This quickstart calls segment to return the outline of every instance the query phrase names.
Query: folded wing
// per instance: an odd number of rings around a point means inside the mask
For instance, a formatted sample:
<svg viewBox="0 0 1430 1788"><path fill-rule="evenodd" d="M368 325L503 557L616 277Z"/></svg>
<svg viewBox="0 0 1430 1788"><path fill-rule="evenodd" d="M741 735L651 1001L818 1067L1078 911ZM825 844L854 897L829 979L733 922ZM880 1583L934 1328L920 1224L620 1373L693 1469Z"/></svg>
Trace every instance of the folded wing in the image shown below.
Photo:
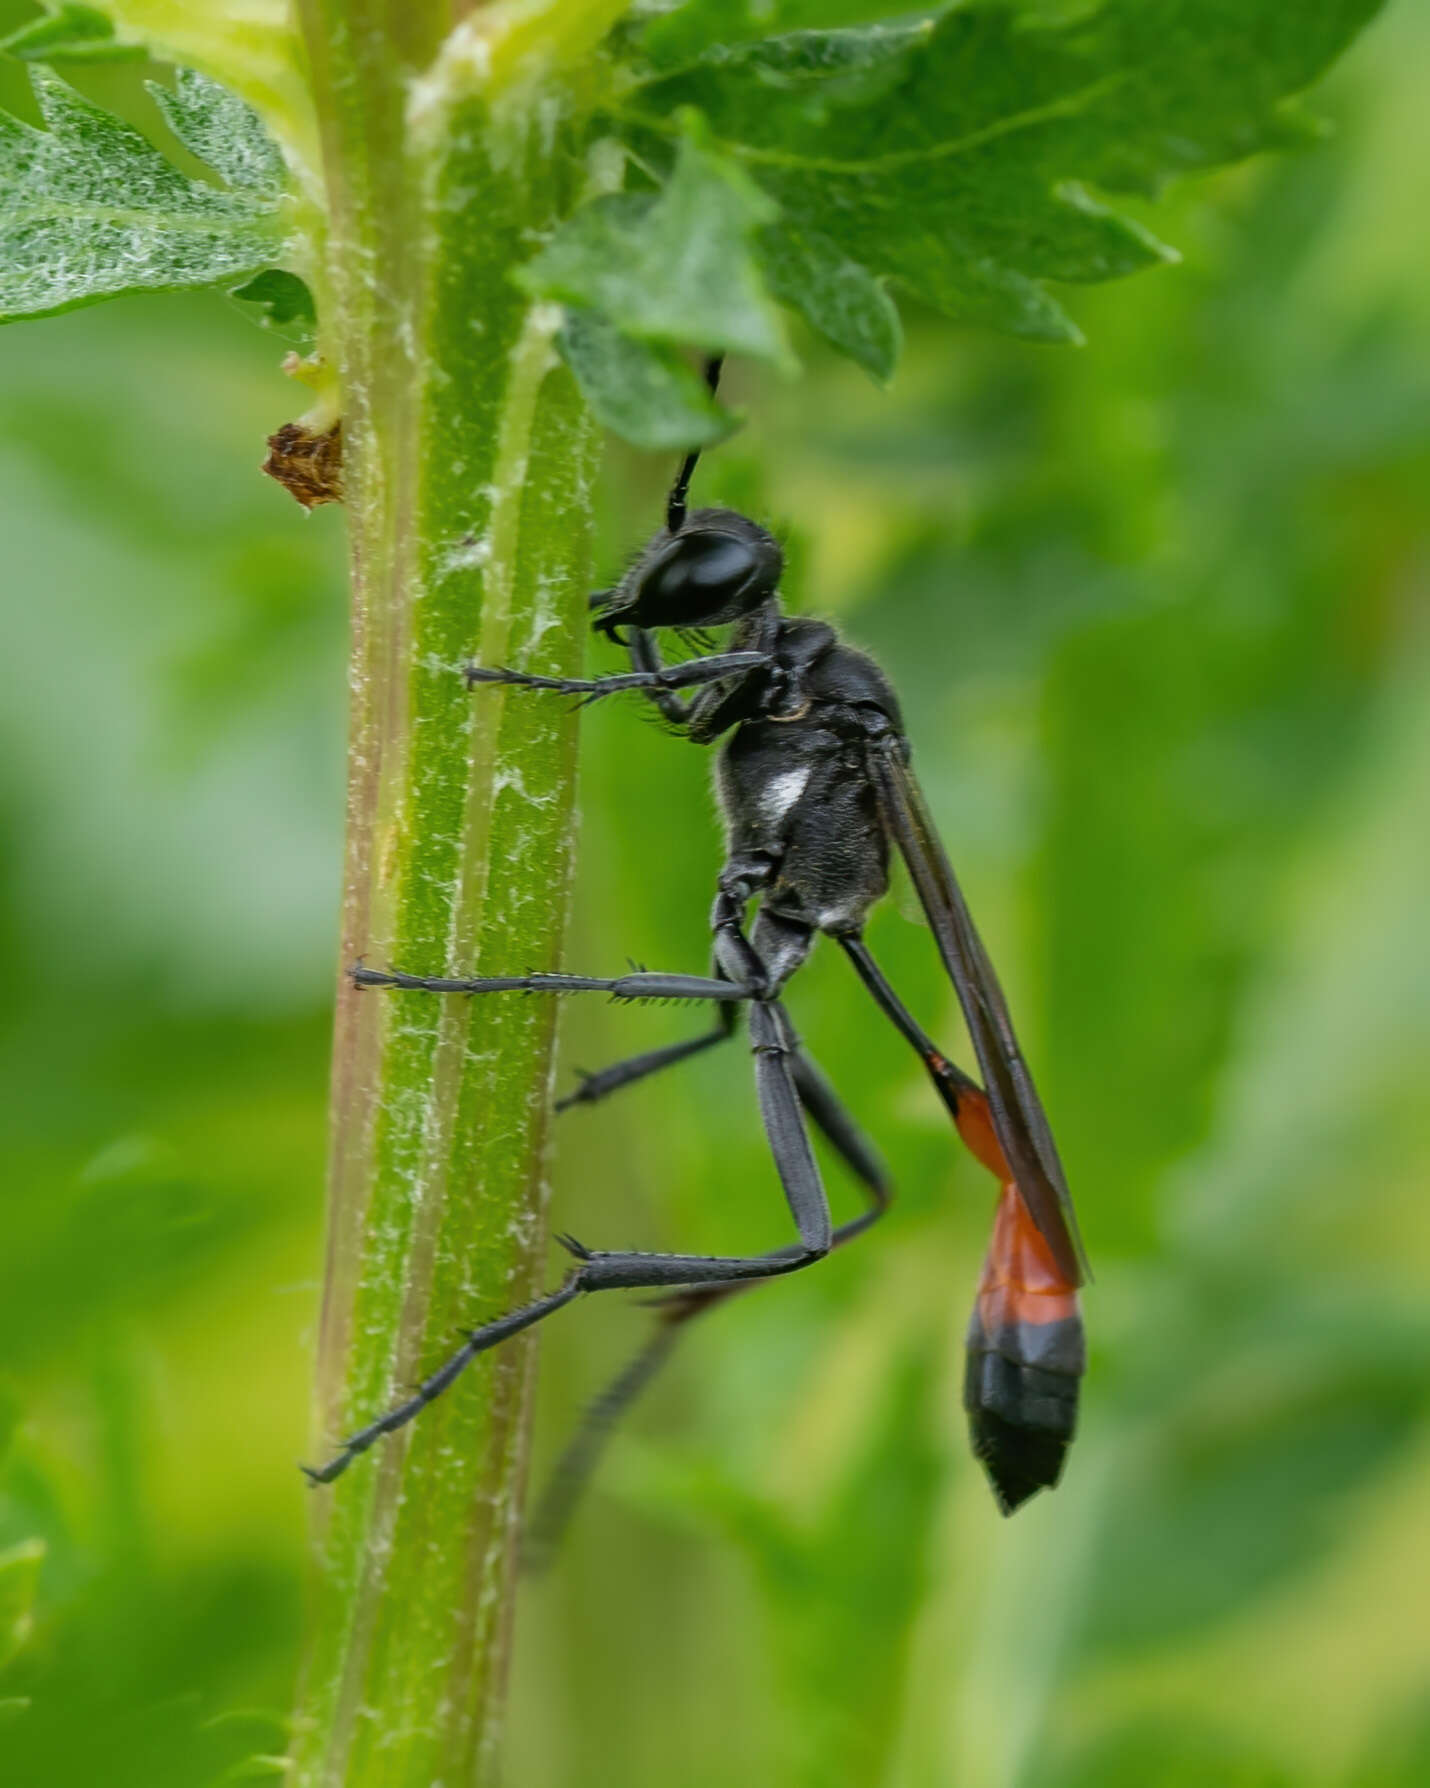
<svg viewBox="0 0 1430 1788"><path fill-rule="evenodd" d="M1090 1276L1066 1180L1043 1108L1020 1048L999 982L982 944L905 753L905 743L895 735L870 742L869 765L887 830L904 860L962 1008L986 1089L992 1126L1016 1187L1065 1281L1076 1287Z"/></svg>

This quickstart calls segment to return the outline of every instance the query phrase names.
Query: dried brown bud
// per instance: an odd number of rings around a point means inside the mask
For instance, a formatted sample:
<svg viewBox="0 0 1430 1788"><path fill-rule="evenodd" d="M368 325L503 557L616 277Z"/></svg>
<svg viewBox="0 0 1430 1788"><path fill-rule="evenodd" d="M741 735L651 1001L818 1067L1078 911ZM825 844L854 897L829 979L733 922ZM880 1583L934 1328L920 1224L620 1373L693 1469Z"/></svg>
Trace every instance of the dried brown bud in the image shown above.
<svg viewBox="0 0 1430 1788"><path fill-rule="evenodd" d="M343 497L341 419L325 431L315 432L300 422L289 422L268 438L269 456L261 469L286 488L298 503L308 510L327 502L341 502Z"/></svg>

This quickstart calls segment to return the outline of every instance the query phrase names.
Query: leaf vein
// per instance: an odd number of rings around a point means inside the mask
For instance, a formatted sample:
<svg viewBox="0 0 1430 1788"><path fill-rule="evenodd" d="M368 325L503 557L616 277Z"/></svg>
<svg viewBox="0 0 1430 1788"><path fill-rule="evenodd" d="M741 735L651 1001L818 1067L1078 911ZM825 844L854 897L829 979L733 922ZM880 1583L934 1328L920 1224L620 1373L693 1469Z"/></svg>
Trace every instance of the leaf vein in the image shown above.
<svg viewBox="0 0 1430 1788"><path fill-rule="evenodd" d="M934 144L857 160L801 154L761 147L716 134L714 139L722 150L748 163L831 174L854 175L878 174L974 152L988 144L1018 132L1077 115L1132 79L1132 71L1116 71L1056 100L1003 118L959 137ZM620 121L667 136L678 137L681 131L675 120L627 106L611 107L612 115Z"/></svg>

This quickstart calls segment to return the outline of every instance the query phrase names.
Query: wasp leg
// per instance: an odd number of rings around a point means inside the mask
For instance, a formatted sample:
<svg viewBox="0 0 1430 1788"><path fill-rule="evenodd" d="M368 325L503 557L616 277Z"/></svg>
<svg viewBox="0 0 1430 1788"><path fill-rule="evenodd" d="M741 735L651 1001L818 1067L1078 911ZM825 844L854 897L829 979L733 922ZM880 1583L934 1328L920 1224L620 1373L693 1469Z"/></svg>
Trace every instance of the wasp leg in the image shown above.
<svg viewBox="0 0 1430 1788"><path fill-rule="evenodd" d="M463 672L469 685L489 683L583 696L588 702L626 691L664 692L708 684L771 665L769 653L737 651L703 657L654 669L637 669L593 679L544 676L506 668L466 665Z"/></svg>
<svg viewBox="0 0 1430 1788"><path fill-rule="evenodd" d="M395 971L377 971L356 964L348 973L357 987L373 987L437 993L478 994L504 992L551 993L602 992L619 1001L686 999L739 1002L755 998L755 987L726 978L634 971L620 977L602 978L560 973L535 973L523 975L464 978L421 976Z"/></svg>
<svg viewBox="0 0 1430 1788"><path fill-rule="evenodd" d="M793 1069L797 1090L804 1109L871 1198L870 1209L835 1230L834 1246L840 1246L862 1233L889 1209L894 1189L883 1161L817 1064L795 1038Z"/></svg>
<svg viewBox="0 0 1430 1788"><path fill-rule="evenodd" d="M643 629L631 628L625 633L625 644L633 671L657 673L667 669L653 635ZM681 732L686 730L694 712L695 698L687 699L658 683L647 688L646 693L670 726Z"/></svg>
<svg viewBox="0 0 1430 1788"><path fill-rule="evenodd" d="M407 1400L350 1436L327 1464L307 1470L314 1483L330 1483L380 1438L406 1425L447 1388L477 1355L539 1322L583 1293L606 1290L728 1285L786 1275L813 1264L829 1252L833 1237L828 1203L801 1114L787 1031L772 1001L760 1000L752 1004L750 1025L758 1102L772 1155L800 1239L793 1245L753 1256L709 1256L588 1250L566 1237L565 1244L578 1263L557 1291L472 1331L462 1346Z"/></svg>
<svg viewBox="0 0 1430 1788"><path fill-rule="evenodd" d="M766 885L774 866L771 858L761 856L729 862L722 871L711 919L715 959L712 975L702 976L633 970L619 977L595 977L557 972L538 972L512 976L458 977L429 976L369 969L360 962L348 971L355 986L439 993L541 992L555 994L602 991L617 1000L705 999L731 1003L772 998L806 958L814 935L808 927L761 912L757 924L758 951L744 934L743 912L750 899Z"/></svg>
<svg viewBox="0 0 1430 1788"><path fill-rule="evenodd" d="M688 700L675 692L670 678L684 667L666 666L653 633L630 625L611 635L626 648L633 672L647 679L638 685L658 709L670 727L696 744L709 744L740 717L729 705L737 702L752 670L769 667L775 643L773 631L765 630L752 642L749 653L755 663L717 678L702 677L699 691ZM688 661L696 665L716 663L716 659L705 658ZM727 660L741 654L726 654Z"/></svg>
<svg viewBox="0 0 1430 1788"><path fill-rule="evenodd" d="M737 1017L734 1003L727 1002L718 1008L718 1021L714 1028L695 1037L626 1058L594 1073L582 1073L577 1089L556 1102L555 1110L559 1113L579 1104L590 1104L606 1098L612 1093L700 1053L732 1037L736 1029ZM715 978L720 978L717 965Z"/></svg>
<svg viewBox="0 0 1430 1788"><path fill-rule="evenodd" d="M555 1109L559 1114L577 1105L598 1102L618 1090L698 1054L730 1038L734 1030L734 1006L726 1005L722 1011L729 1016L712 1030L658 1049L626 1058L594 1073L581 1073L578 1088L556 1102Z"/></svg>
<svg viewBox="0 0 1430 1788"><path fill-rule="evenodd" d="M477 1354L526 1329L573 1300L582 1289L580 1268L571 1272L557 1290L520 1309L471 1332L461 1348L419 1386L412 1396L345 1439L335 1457L320 1467L301 1467L310 1482L316 1485L333 1482L358 1457L383 1436L408 1424L428 1405L444 1392Z"/></svg>
<svg viewBox="0 0 1430 1788"><path fill-rule="evenodd" d="M695 1288L661 1299L656 1323L646 1342L588 1406L575 1433L557 1461L538 1502L523 1544L523 1560L527 1570L542 1571L553 1556L597 1467L615 1425L665 1363L683 1330L693 1319L752 1285ZM834 1230L831 1246L838 1248L861 1234L888 1210L894 1191L880 1158L817 1065L792 1035L791 1067L801 1105L869 1195L870 1208Z"/></svg>
<svg viewBox="0 0 1430 1788"><path fill-rule="evenodd" d="M576 1105L598 1102L612 1093L729 1039L734 1033L734 1006L727 1004L723 1009L722 1022L710 1031L655 1050L632 1056L594 1073L582 1073L577 1089L556 1102L555 1109L559 1114Z"/></svg>

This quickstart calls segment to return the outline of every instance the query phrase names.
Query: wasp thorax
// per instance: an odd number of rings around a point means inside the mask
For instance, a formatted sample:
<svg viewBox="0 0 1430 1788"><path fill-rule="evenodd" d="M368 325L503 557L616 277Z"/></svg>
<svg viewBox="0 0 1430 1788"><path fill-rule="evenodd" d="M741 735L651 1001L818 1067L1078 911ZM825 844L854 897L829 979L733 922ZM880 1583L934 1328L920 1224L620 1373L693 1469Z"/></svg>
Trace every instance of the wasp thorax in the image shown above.
<svg viewBox="0 0 1430 1788"><path fill-rule="evenodd" d="M628 574L596 624L604 628L623 623L645 628L694 628L719 625L744 617L774 597L782 570L782 554L773 537L749 519L731 510L705 509L693 513L677 532L657 534Z"/></svg>

